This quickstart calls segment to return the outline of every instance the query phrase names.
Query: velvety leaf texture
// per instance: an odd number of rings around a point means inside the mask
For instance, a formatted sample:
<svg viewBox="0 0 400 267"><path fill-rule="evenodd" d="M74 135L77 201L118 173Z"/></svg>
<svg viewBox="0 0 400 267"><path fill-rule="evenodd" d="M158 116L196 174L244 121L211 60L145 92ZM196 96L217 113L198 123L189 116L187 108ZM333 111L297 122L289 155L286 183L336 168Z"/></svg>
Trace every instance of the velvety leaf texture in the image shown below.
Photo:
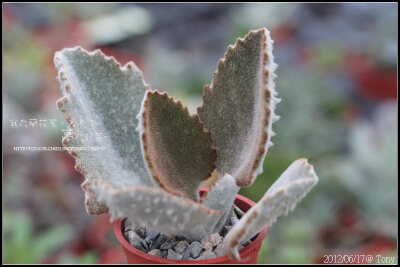
<svg viewBox="0 0 400 267"><path fill-rule="evenodd" d="M115 189L102 180L96 181L89 187L89 191L108 206L112 215L111 220L118 218L127 218L135 225L146 227L163 233L177 235L184 235L185 230L194 228L202 224L212 222L217 220L223 215L221 211L212 210L201 205L193 201L173 195L160 188L148 187L126 187L122 189Z"/></svg>
<svg viewBox="0 0 400 267"><path fill-rule="evenodd" d="M180 235L192 241L198 241L211 234L219 232L229 219L239 187L250 186L262 171L262 165L273 136L272 123L280 118L275 113L275 106L281 100L277 98L274 82L276 65L272 53L272 40L267 29L251 31L242 39L238 39L235 44L228 47L223 59L219 60L210 85L204 87L203 104L192 117L180 101L175 101L166 94L151 90L144 80L141 71L131 62L122 67L114 58L105 56L99 49L90 53L79 47L63 50L56 53L54 59L64 96L57 101L58 107L64 114L70 130L62 142L76 161L75 168L86 176L81 186L85 192L85 203L88 214L110 213L112 220L118 218L128 218L134 225L141 226L167 234ZM247 241L266 226L271 226L281 214L288 214L318 181L318 177L306 159L299 159L292 163L255 206L248 210L232 228L224 239L224 245L228 258L240 260L238 248L241 243ZM211 189L200 198L198 191L201 185L208 185Z"/></svg>
<svg viewBox="0 0 400 267"><path fill-rule="evenodd" d="M187 109L183 107L179 100L177 103L166 94L148 91L142 104L141 117L143 126L140 130L142 131L143 151L148 167L154 178L159 184L164 189L195 201L199 199L198 191L200 183L210 177L214 169L217 156L211 137L210 133L205 131L204 128L197 115L190 116Z"/></svg>
<svg viewBox="0 0 400 267"><path fill-rule="evenodd" d="M295 205L305 196L318 181L318 178L314 170L312 165L308 164L306 159L299 159L292 163L288 168L267 192L261 200L247 212L235 226L231 230L225 238L224 243L227 254L231 259L240 260L238 248L241 242L246 241L263 229L266 225L271 226L276 220L278 216L285 214L294 209Z"/></svg>
<svg viewBox="0 0 400 267"><path fill-rule="evenodd" d="M223 174L211 187L201 198L202 206L206 207L212 210L218 210L222 212L222 216L214 220L207 223L204 223L194 228L188 229L182 234L187 237L191 240L200 240L205 237L211 234L219 232L225 224L226 221L231 213L236 195L239 189L236 185L236 181L231 175L227 174Z"/></svg>
<svg viewBox="0 0 400 267"><path fill-rule="evenodd" d="M224 212L223 216L216 222L212 225L207 226L209 233L210 234L220 231L224 225L233 207L234 202L239 189L234 178L231 175L224 173L209 190L207 194L202 198L202 204L208 208L216 210L220 210Z"/></svg>
<svg viewBox="0 0 400 267"><path fill-rule="evenodd" d="M273 121L279 117L274 114L275 106L279 101L276 97L273 79L276 66L273 60L272 49L272 42L268 30L263 29L256 31L252 31L242 39L238 39L234 46L229 46L224 58L219 60L217 70L214 74L211 85L204 86L203 105L197 111L206 129L211 131L218 153L217 169L219 173L229 173L236 179L238 186L248 186L252 184L256 176L262 172L262 164L268 148L271 144L270 139L273 134L271 127Z"/></svg>
<svg viewBox="0 0 400 267"><path fill-rule="evenodd" d="M132 62L122 67L112 57L107 57L98 50L89 53L79 47L69 49L65 49L56 53L54 61L58 71L58 76L64 95L57 103L70 126L70 133L62 140L65 147L104 147L104 150L74 150L68 151L76 158L76 169L84 174L86 181L83 185L84 189L92 179L101 179L109 182L112 186L119 187L130 185L153 185L145 165L141 152L140 138L135 129L138 125L137 115L145 92L149 88L143 80L142 74ZM105 206L86 195L87 212L96 214L108 211Z"/></svg>

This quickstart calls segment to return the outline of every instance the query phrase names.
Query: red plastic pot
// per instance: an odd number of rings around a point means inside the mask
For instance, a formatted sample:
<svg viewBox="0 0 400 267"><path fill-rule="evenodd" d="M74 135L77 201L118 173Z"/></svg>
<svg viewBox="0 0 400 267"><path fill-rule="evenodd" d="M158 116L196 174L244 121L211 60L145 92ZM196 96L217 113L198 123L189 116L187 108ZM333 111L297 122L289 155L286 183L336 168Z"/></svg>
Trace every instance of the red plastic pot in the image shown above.
<svg viewBox="0 0 400 267"><path fill-rule="evenodd" d="M171 260L149 255L135 248L127 241L125 239L123 235L123 220L119 219L114 224L114 230L117 238L120 243L127 258L127 262L130 264L257 264L258 253L261 247L262 243L268 232L268 227L265 227L251 243L240 251L241 262L231 260L226 256L214 258L213 259L185 261L181 260ZM235 204L246 213L255 203L247 198L240 195L236 195ZM200 193L204 192L208 189L201 189Z"/></svg>

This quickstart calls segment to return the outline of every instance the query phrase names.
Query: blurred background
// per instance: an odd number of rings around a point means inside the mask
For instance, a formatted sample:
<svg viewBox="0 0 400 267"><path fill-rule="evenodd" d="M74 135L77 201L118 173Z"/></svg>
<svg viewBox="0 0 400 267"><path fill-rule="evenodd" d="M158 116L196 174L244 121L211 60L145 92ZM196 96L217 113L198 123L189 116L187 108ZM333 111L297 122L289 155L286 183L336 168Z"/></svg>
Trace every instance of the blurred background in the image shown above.
<svg viewBox="0 0 400 267"><path fill-rule="evenodd" d="M43 152L13 151L17 146L59 146L67 125L55 102L61 95L53 62L54 51L79 45L88 50L99 48L107 55L112 55L123 64L132 60L143 70L146 81L155 89L167 92L183 101L193 113L200 104L203 86L209 83L219 58L223 57L227 46L253 29L268 27L275 41L274 52L278 66L276 84L281 102L276 109L282 119L273 125L277 135L271 140L276 144L269 151L264 164L264 172L252 186L241 190L241 194L257 202L273 182L295 159L306 157L315 167L321 181L294 211L271 227L259 255L259 263L322 263L326 254L388 255L397 257L398 198L397 135L397 64L398 16L396 3L373 4L369 3L325 4L148 4L76 4L57 3L31 4L5 3L3 7L3 188L3 263L125 263L125 258L106 215L94 217L87 215L83 204L84 196L80 186L84 177L74 169L74 159L66 152Z"/></svg>

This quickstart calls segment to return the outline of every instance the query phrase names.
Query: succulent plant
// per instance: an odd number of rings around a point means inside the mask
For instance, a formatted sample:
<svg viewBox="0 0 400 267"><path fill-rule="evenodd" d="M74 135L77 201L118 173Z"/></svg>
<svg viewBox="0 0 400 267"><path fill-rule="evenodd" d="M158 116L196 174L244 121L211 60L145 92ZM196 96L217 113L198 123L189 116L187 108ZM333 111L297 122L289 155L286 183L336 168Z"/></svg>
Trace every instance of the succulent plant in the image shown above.
<svg viewBox="0 0 400 267"><path fill-rule="evenodd" d="M56 52L54 59L64 96L57 103L70 127L70 131L63 139L63 145L69 148L69 152L76 160L75 168L86 177L82 187L85 193L85 203L88 214L111 213L111 220L128 217L133 224L168 234L181 235L190 240L198 240L212 233L220 231L232 209L239 187L250 186L262 171L262 165L273 136L272 123L279 118L275 113L275 106L281 100L277 98L274 82L276 65L272 53L272 41L268 30L261 29L256 31L250 31L244 38L229 46L223 58L219 60L210 85L204 87L203 103L196 114L191 115L183 105L166 94L154 91L146 83L140 70L131 62L122 67L114 58L105 56L101 51L87 52L79 47ZM274 223L277 217L290 211L319 180L313 168L304 158L294 161L256 205L251 208L231 230L224 240L227 255L232 259L240 260L238 249L240 243L249 239L267 225ZM205 180L212 185L206 193L199 196L199 188ZM103 146L104 150L92 150L88 148Z"/></svg>

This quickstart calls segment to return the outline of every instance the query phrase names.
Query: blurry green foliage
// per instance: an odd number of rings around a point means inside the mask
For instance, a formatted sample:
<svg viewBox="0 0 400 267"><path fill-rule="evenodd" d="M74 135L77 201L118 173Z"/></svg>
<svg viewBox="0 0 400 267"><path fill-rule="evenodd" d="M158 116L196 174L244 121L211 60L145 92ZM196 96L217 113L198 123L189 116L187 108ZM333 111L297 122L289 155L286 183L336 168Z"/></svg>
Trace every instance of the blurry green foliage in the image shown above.
<svg viewBox="0 0 400 267"><path fill-rule="evenodd" d="M3 62L7 67L12 69L16 67L24 67L32 69L44 67L48 63L44 60L48 57L48 48L41 45L35 40L34 35L19 24L12 24L3 34Z"/></svg>
<svg viewBox="0 0 400 267"><path fill-rule="evenodd" d="M273 183L288 167L292 163L294 158L299 158L293 155L289 152L285 155L283 154L275 153L280 149L274 146L268 151L268 153L263 164L263 173L259 175L251 187L242 187L238 193L249 198L255 202L259 201L265 193L266 191Z"/></svg>
<svg viewBox="0 0 400 267"><path fill-rule="evenodd" d="M310 263L316 249L315 245L316 241L315 230L313 225L310 219L301 214L304 210L299 212L295 212L292 216L280 218L279 228L272 226L269 231L265 240L264 241L259 254L258 263L261 264L272 263L287 264L301 264Z"/></svg>
<svg viewBox="0 0 400 267"><path fill-rule="evenodd" d="M321 250L315 236L322 227L335 224L337 203L352 203L372 227L393 237L397 236L397 177L398 169L396 152L398 132L389 127L394 121L382 125L378 122L390 117L397 120L397 111L384 110L383 115L373 124L363 123L350 129L341 115L351 102L341 87L340 77L348 52L354 51L367 53L374 58L395 66L397 55L397 19L398 14L395 4L371 4L363 3L343 4L331 20L321 20L311 13L307 13L308 4L260 3L234 5L229 12L225 44L234 43L238 35L242 37L252 29L267 27L272 30L272 37L279 35L279 28L286 25L295 29L288 44L275 43L275 57L279 65L276 82L278 94L283 100L277 107L277 114L282 117L273 127L277 135L271 139L275 144L268 152L263 167L264 171L251 187L244 188L239 192L256 202L294 159L302 157L309 158L320 178L320 182L310 194L289 216L283 217L270 229L259 254L259 263L310 263ZM54 109L46 110L39 103L39 93L44 87L42 79L49 76L54 82L54 88L57 88L53 73L48 72L52 57L49 47L45 46L25 20L15 20L3 29L4 104L9 107L3 109L10 119L48 118L63 119L54 102L48 106ZM196 72L187 66L196 65L187 59L187 54L175 52L151 37L146 44L149 52L143 55L146 80L160 91L174 91L173 95L183 100L193 113L200 102L203 86L211 82L210 75L215 69L216 61ZM45 221L58 226L44 230L35 228L30 216L3 211L3 263L39 263L69 241L70 229L57 222L61 217L54 215L59 213L43 203L40 211L44 214L50 210L53 216ZM125 8L124 4L108 3L51 3L47 4L25 3L16 8L28 7L29 14L45 18L48 24L56 28L72 20L78 22L87 21ZM6 194L5 205L13 207L22 201L44 203L51 199L45 189L33 188L30 176L40 177L39 170L32 170L27 163L36 156L26 154L23 158L18 155L4 165L8 171L4 185ZM88 252L79 257L66 253L61 254L58 262L64 264L79 263L86 264L95 263L99 255ZM59 145L61 133L60 129L50 127L36 132L48 142L49 137ZM305 50L312 58L296 65L290 55L296 58ZM8 141L23 134L13 134L7 123ZM329 31L329 36L321 35L321 31Z"/></svg>
<svg viewBox="0 0 400 267"><path fill-rule="evenodd" d="M295 13L299 8L299 4L293 3L288 4L286 3L243 3L243 4L234 6L230 15L231 21L231 27L235 30L235 34L238 33L247 34L249 30L261 28L266 26L270 29L273 29L291 20L291 18L295 17ZM245 36L243 35L232 35L232 37L237 36Z"/></svg>
<svg viewBox="0 0 400 267"><path fill-rule="evenodd" d="M43 70L47 63L46 60L48 57L48 49L40 45L36 42L32 33L30 33L19 24L12 24L7 31L4 32L3 37L3 50L4 82L4 92L10 96L16 103L26 111L33 112L38 109L38 105L35 100L37 92L41 89L42 83L42 76Z"/></svg>
<svg viewBox="0 0 400 267"><path fill-rule="evenodd" d="M341 68L344 62L346 54L346 51L342 50L344 49L338 45L327 43L317 43L311 50L313 53L315 67L317 72L317 68ZM327 69L323 70L326 71Z"/></svg>
<svg viewBox="0 0 400 267"><path fill-rule="evenodd" d="M97 253L90 251L89 252L85 252L83 255L79 256L80 257L68 253L61 255L57 263L60 264L96 264L98 260L99 257Z"/></svg>
<svg viewBox="0 0 400 267"><path fill-rule="evenodd" d="M40 231L40 234L37 234L31 219L28 215L20 213L9 213L3 211L3 261L6 263L20 264L35 263L39 263L70 240L71 234L71 229L65 225L54 226L46 230Z"/></svg>
<svg viewBox="0 0 400 267"><path fill-rule="evenodd" d="M339 184L344 187L342 191L346 190L352 195L354 199L352 203L357 204L362 215L365 216L367 224L375 231L394 238L397 236L398 196L397 183L398 172L397 139L398 134L397 123L397 106L395 101L390 101L379 105L374 111L372 115L372 119L361 119L353 123L349 128L348 140L349 146L349 150L346 155L338 156L325 163L325 172L331 174L332 182Z"/></svg>
<svg viewBox="0 0 400 267"><path fill-rule="evenodd" d="M275 124L274 130L277 134L272 140L279 149L284 153L294 153L303 157L309 158L311 163L313 159L331 153L336 153L342 150L346 129L346 124L341 115L344 109L348 104L345 94L334 88L326 81L324 76L306 69L292 71L282 71L277 73L281 79L277 79L277 90L282 101L277 107L277 114L281 115L281 120Z"/></svg>

